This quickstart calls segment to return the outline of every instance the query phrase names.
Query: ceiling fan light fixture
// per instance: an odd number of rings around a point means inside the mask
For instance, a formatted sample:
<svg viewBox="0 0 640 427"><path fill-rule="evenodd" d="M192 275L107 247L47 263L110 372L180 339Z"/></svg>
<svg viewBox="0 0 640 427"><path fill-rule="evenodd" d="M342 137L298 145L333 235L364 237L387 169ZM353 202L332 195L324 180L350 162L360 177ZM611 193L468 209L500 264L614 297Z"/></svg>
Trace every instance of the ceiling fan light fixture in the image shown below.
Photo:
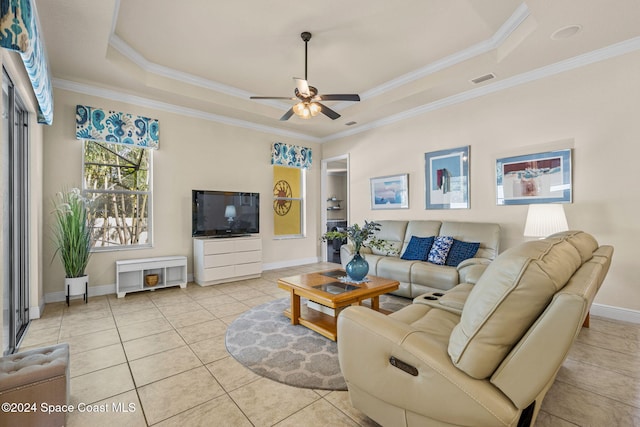
<svg viewBox="0 0 640 427"><path fill-rule="evenodd" d="M303 119L308 119L317 115L322 111L320 105L314 102L300 102L292 107L295 114Z"/></svg>
<svg viewBox="0 0 640 427"><path fill-rule="evenodd" d="M309 110L311 114L311 116L315 116L319 114L321 112L321 108L320 105L314 102L311 102L309 105Z"/></svg>
<svg viewBox="0 0 640 427"><path fill-rule="evenodd" d="M302 117L305 107L303 102L299 102L293 106L293 112L297 115Z"/></svg>
<svg viewBox="0 0 640 427"><path fill-rule="evenodd" d="M295 114L303 119L308 119L311 117L311 113L307 105L303 102L299 102L293 106L293 111Z"/></svg>

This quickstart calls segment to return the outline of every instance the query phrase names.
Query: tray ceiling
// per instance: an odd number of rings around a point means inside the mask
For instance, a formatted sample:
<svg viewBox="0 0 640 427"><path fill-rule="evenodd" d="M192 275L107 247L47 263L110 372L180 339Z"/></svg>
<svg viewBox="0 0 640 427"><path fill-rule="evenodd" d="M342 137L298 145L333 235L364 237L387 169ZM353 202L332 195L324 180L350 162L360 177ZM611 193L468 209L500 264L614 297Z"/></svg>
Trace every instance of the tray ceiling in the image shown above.
<svg viewBox="0 0 640 427"><path fill-rule="evenodd" d="M405 0L397 3L386 0L327 0L320 2L246 0L242 2L142 0L88 2L84 0L36 1L56 87L109 96L233 124L320 141L355 132L515 84L528 78L540 78L569 68L605 57L639 49L640 1L619 0L615 3L593 0L532 1L502 0ZM304 77L304 44L299 36L303 30L314 34L309 44L308 81L322 93L360 93L360 103L326 102L343 116L333 121L321 115L306 121L295 117L285 123L277 120L294 102L248 100L251 95L293 96L293 77ZM581 30L570 38L551 37L556 30L575 25ZM470 80L493 72L496 77L476 85Z"/></svg>

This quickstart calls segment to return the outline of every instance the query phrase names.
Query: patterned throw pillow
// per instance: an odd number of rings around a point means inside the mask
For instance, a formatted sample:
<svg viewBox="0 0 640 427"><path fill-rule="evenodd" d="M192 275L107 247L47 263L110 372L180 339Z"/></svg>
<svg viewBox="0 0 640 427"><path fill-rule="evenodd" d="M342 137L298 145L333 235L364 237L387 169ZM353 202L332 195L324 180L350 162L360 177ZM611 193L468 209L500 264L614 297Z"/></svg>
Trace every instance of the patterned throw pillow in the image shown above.
<svg viewBox="0 0 640 427"><path fill-rule="evenodd" d="M426 260L429 251L434 241L434 237L423 237L411 236L410 241L400 259L407 260L417 260L422 261Z"/></svg>
<svg viewBox="0 0 640 427"><path fill-rule="evenodd" d="M455 267L463 261L470 258L474 257L478 250L481 243L473 242L465 242L454 239L453 243L447 257L446 261L446 265Z"/></svg>
<svg viewBox="0 0 640 427"><path fill-rule="evenodd" d="M427 261L439 265L444 265L446 261L449 252L453 243L454 238L447 236L436 236L430 251L428 255Z"/></svg>

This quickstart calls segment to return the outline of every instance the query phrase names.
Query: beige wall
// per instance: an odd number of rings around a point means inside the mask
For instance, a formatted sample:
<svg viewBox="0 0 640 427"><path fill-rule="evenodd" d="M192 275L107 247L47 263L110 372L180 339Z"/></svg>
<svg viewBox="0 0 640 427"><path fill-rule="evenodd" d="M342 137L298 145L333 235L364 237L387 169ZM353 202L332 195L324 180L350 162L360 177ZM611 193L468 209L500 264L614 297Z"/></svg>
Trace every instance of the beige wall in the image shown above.
<svg viewBox="0 0 640 427"><path fill-rule="evenodd" d="M323 158L329 158L350 153L350 212L352 222L367 219L440 219L497 222L503 226L501 250L524 241L522 234L527 210L527 206L497 206L495 200L495 158L538 152L558 148L573 148L573 204L564 205L570 228L584 230L593 234L601 244L609 244L616 247L612 265L607 278L596 299L597 303L636 310L640 310L640 288L637 276L637 248L640 241L640 192L637 186L637 165L640 152L640 53L636 52L444 108L390 125L323 144ZM424 152L470 145L470 210L425 210L424 181ZM406 210L372 211L370 207L369 182L370 177L400 174L409 173L410 208Z"/></svg>
<svg viewBox="0 0 640 427"><path fill-rule="evenodd" d="M44 132L44 183L41 199L35 187L33 197L42 201L44 218L43 232L34 238L34 252L42 245L42 255L34 269L36 278L44 277L44 293L62 292L64 273L58 260L50 263L53 253L48 233L50 226L49 206L52 195L65 186L79 186L81 182L81 145L74 137L75 105L79 103L158 118L161 126L161 148L154 153L154 249L95 253L89 265L92 286L111 285L115 282L115 260L176 254L187 255L192 273L192 251L190 233L190 190L195 187L261 192L261 225L265 264L277 265L315 259L319 253L320 211L319 159L350 153L350 220L400 218L427 218L499 222L503 227L502 249L521 243L526 206L495 206L495 158L567 147L573 148L574 203L565 206L570 227L590 232L603 244L612 244L616 249L612 268L595 302L640 311L640 288L636 286L634 249L640 238L640 226L636 218L640 207L640 196L635 187L635 163L640 154L640 126L637 116L640 109L640 53L632 53L425 114L370 131L320 145L305 141L299 141L144 107L56 89L54 126L41 128ZM308 177L307 239L273 240L271 214L271 169L268 150L275 140L314 148L315 164ZM450 211L424 209L424 152L471 145L471 209ZM410 210L370 211L369 178L408 172L410 176Z"/></svg>
<svg viewBox="0 0 640 427"><path fill-rule="evenodd" d="M307 176L308 205L307 216L307 237L300 239L274 240L271 201L272 188L271 143L278 141L311 147L320 159L319 144L306 141L300 141L168 112L62 90L55 90L55 118L53 126L45 128L44 165L44 186L43 203L48 207L55 193L65 187L81 186L82 145L75 137L75 105L82 104L155 118L160 121L160 149L153 152L153 249L144 249L93 253L89 263L90 286L111 285L115 284L115 260L172 255L188 255L188 271L192 274L191 203L191 189L199 189L259 192L261 196L260 223L263 246L263 262L267 267L316 261L318 236L315 225L318 221L320 168L318 159ZM51 264L45 262L45 293L59 292L63 290L64 271L60 262L56 260ZM50 260L53 255L53 248L45 233L44 260ZM45 230L50 230L51 215L45 215Z"/></svg>

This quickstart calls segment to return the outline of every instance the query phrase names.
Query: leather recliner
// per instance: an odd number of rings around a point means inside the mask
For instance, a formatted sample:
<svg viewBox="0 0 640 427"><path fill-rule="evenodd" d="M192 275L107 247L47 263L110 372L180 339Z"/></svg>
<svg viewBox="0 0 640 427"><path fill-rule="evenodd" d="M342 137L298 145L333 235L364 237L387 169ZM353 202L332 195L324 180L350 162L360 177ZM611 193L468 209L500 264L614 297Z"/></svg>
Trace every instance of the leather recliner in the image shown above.
<svg viewBox="0 0 640 427"><path fill-rule="evenodd" d="M387 316L362 306L354 306L343 310L338 319L338 349L340 364L353 406L384 426L525 426L534 424L543 398L552 384L587 316L592 302L607 273L613 253L612 246L600 246L591 235L578 231L568 231L540 240L523 243L500 254L486 269L475 284L463 283L446 292L428 294L415 298L412 304Z"/></svg>

